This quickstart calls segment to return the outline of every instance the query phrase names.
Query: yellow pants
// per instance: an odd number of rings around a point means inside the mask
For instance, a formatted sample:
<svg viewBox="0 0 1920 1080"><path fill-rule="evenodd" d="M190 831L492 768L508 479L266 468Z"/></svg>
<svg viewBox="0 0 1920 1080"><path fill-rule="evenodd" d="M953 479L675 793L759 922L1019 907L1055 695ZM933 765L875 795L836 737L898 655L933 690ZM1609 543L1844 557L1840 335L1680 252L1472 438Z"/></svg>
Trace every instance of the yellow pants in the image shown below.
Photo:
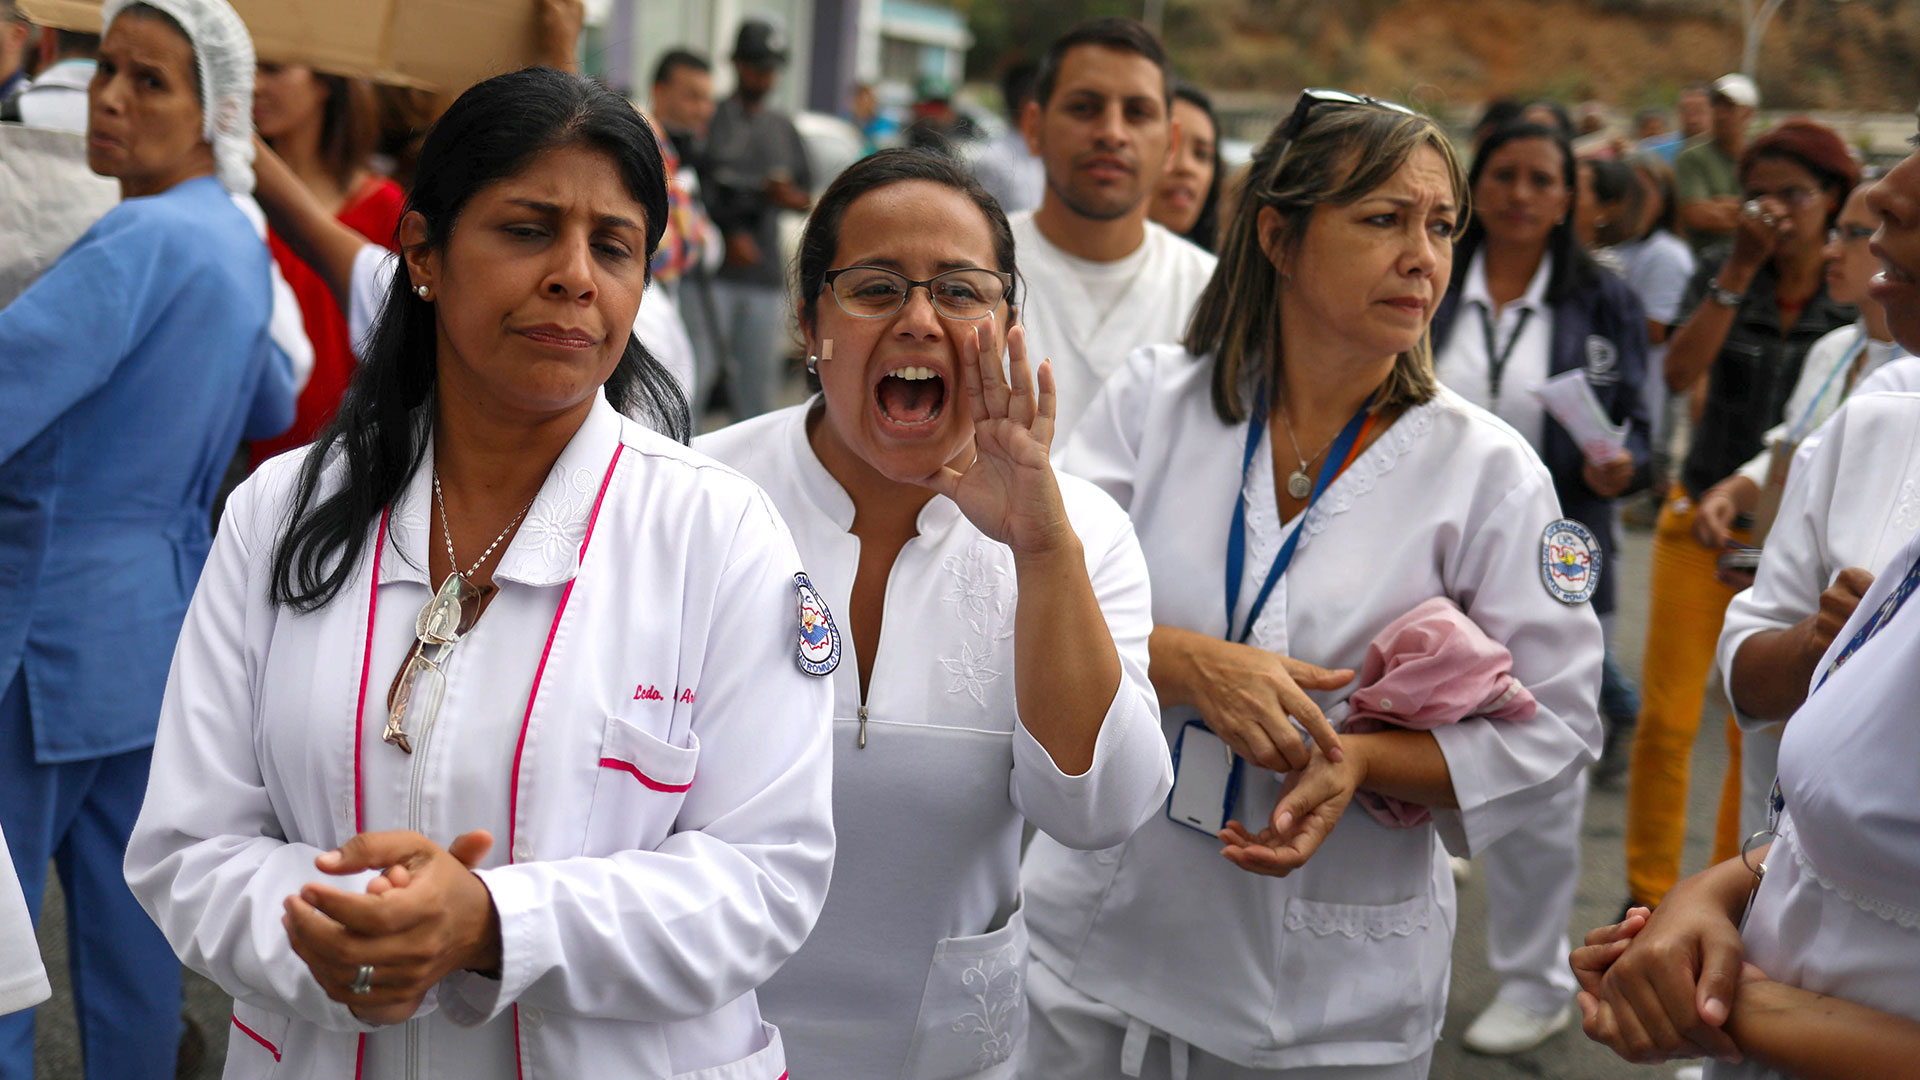
<svg viewBox="0 0 1920 1080"><path fill-rule="evenodd" d="M1691 535L1695 507L1678 486L1662 510L1656 525L1651 561L1650 602L1642 676L1642 705L1632 747L1626 819L1626 855L1629 892L1637 903L1656 904L1678 880L1684 838L1691 757L1725 610L1736 591L1715 578L1717 553L1701 546ZM1730 717L1726 726L1730 757L1715 835L1714 862L1730 857L1738 851L1740 734Z"/></svg>

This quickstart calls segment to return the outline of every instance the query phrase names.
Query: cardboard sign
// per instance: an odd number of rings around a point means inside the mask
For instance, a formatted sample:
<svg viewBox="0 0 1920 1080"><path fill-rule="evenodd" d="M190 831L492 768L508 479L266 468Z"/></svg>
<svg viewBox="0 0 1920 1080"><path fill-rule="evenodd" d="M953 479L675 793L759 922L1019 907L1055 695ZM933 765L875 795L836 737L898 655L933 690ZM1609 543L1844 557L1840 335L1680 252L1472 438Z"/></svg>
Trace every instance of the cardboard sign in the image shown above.
<svg viewBox="0 0 1920 1080"><path fill-rule="evenodd" d="M330 73L365 78L395 85L425 87L453 96L481 80L539 62L536 0L229 0L252 34L257 55L263 60L304 65ZM94 33L100 31L101 0L19 0L22 14L37 25Z"/></svg>

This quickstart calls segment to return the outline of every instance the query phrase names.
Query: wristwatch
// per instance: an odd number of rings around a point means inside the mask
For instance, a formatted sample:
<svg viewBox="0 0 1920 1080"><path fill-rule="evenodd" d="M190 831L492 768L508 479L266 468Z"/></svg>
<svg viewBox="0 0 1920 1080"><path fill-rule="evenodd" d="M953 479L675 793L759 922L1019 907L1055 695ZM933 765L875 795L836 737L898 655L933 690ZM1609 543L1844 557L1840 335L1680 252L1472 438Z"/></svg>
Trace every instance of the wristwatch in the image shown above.
<svg viewBox="0 0 1920 1080"><path fill-rule="evenodd" d="M1731 308L1738 308L1744 301L1744 293L1731 291L1722 287L1716 277L1707 284L1707 298L1724 307Z"/></svg>

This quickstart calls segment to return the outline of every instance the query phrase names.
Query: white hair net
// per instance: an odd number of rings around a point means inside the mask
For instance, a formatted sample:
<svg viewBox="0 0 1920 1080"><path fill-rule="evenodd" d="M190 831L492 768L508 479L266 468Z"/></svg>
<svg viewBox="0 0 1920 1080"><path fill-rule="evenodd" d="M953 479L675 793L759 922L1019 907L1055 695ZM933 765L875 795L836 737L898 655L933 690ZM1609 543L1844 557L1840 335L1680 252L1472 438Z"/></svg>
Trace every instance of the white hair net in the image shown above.
<svg viewBox="0 0 1920 1080"><path fill-rule="evenodd" d="M106 0L102 10L103 33L124 10L137 4L154 8L173 18L185 32L195 55L204 120L202 133L214 150L217 178L232 194L250 194L254 186L253 160L252 103L256 63L252 40L247 28L227 0Z"/></svg>

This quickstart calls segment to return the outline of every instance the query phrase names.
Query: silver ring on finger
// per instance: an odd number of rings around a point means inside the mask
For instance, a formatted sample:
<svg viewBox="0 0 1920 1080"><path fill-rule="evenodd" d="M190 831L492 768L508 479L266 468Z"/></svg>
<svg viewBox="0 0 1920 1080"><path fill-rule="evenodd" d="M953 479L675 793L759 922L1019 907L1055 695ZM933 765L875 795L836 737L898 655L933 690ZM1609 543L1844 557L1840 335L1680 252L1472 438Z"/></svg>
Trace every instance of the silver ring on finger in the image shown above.
<svg viewBox="0 0 1920 1080"><path fill-rule="evenodd" d="M371 992L374 969L372 965L363 964L358 967L354 980L348 987L350 993L357 995L365 995Z"/></svg>
<svg viewBox="0 0 1920 1080"><path fill-rule="evenodd" d="M1742 207L1741 212L1743 216L1749 219L1757 219L1762 217L1764 211L1761 203L1758 199L1745 202Z"/></svg>

